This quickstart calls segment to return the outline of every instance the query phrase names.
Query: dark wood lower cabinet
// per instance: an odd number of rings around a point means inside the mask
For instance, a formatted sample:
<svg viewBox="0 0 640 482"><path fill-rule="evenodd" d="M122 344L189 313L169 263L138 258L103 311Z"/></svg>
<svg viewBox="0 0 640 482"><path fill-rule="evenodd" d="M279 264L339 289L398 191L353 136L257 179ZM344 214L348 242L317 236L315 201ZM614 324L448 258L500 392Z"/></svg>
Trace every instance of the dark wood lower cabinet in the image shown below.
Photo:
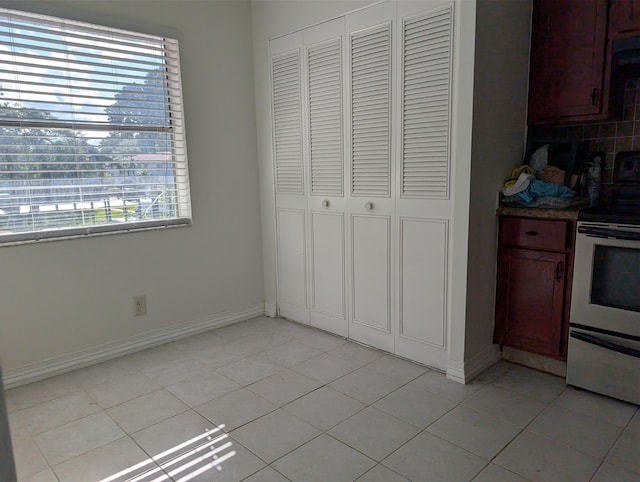
<svg viewBox="0 0 640 482"><path fill-rule="evenodd" d="M497 289L494 342L560 360L566 360L566 340L569 316L572 264L573 233L574 223L570 221L524 219L515 217L502 217L500 221L500 237L497 273Z"/></svg>
<svg viewBox="0 0 640 482"><path fill-rule="evenodd" d="M504 248L500 254L499 263L499 275L503 291L498 298L497 309L497 325L503 326L499 343L545 355L560 357L562 352L561 345L564 307L566 254L511 248Z"/></svg>

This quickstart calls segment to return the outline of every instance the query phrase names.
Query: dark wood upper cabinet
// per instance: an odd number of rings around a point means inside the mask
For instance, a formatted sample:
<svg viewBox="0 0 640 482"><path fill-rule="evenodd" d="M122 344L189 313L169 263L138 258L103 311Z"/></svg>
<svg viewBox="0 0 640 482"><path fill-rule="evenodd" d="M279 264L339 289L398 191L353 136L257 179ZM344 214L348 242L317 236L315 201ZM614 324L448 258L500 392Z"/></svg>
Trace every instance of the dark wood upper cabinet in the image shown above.
<svg viewBox="0 0 640 482"><path fill-rule="evenodd" d="M610 34L611 38L617 38L630 35L636 35L640 34L640 0L611 0L610 15Z"/></svg>
<svg viewBox="0 0 640 482"><path fill-rule="evenodd" d="M609 75L606 66L607 0L534 0L533 4L528 121L529 125L606 118L608 105L606 87Z"/></svg>

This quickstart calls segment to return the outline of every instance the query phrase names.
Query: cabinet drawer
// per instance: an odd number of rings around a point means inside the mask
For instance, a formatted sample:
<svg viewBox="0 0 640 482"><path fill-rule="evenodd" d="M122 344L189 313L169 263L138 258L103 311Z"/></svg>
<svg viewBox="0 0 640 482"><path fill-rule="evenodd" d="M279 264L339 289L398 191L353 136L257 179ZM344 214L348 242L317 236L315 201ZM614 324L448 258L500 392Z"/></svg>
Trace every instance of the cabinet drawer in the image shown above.
<svg viewBox="0 0 640 482"><path fill-rule="evenodd" d="M567 243L568 221L531 219L511 217L503 217L501 220L501 244L521 247L563 251L567 248Z"/></svg>

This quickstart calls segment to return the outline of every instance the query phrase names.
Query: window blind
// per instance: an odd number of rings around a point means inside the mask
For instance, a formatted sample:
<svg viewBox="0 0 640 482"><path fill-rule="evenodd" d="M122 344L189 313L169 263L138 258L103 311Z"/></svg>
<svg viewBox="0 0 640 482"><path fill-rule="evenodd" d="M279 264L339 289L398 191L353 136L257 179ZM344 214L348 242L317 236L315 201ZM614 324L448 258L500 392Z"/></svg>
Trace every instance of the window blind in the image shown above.
<svg viewBox="0 0 640 482"><path fill-rule="evenodd" d="M23 241L190 223L191 215L178 45L176 40L41 15L0 8L0 243Z"/></svg>

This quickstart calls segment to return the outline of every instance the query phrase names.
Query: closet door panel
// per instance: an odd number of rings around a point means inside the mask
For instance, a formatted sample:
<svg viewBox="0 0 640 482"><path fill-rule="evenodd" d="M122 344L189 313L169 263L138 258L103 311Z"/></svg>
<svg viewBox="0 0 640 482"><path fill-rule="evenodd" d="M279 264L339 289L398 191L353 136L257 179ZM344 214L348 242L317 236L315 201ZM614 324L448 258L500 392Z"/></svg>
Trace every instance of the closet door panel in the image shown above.
<svg viewBox="0 0 640 482"><path fill-rule="evenodd" d="M312 299L312 311L340 320L346 320L345 280L344 262L345 241L345 220L343 214L337 213L311 212L311 272L313 273L311 289ZM346 337L346 322L341 327L345 332L340 334Z"/></svg>
<svg viewBox="0 0 640 482"><path fill-rule="evenodd" d="M351 302L349 336L358 341L392 352L394 351L393 318L394 309L393 268L395 242L393 238L395 194L394 182L392 120L395 57L393 41L395 12L395 3L386 2L347 16L347 27L349 67L347 80L349 105L348 116L349 148L349 233L351 240L349 252L351 272Z"/></svg>
<svg viewBox="0 0 640 482"><path fill-rule="evenodd" d="M446 345L446 296L447 276L446 268L448 236L448 225L446 221L415 218L401 218L400 223L400 262L399 337L442 348Z"/></svg>
<svg viewBox="0 0 640 482"><path fill-rule="evenodd" d="M350 37L351 71L351 152L352 156L351 169L351 196L383 197L390 198L391 159L390 155L391 141L390 131L391 87L391 21L352 33Z"/></svg>
<svg viewBox="0 0 640 482"><path fill-rule="evenodd" d="M391 261L392 257L391 248L391 219L387 216L353 215L352 220L353 243L352 248L352 298L353 302L352 313L353 323L365 329L369 329L381 334L391 334Z"/></svg>
<svg viewBox="0 0 640 482"><path fill-rule="evenodd" d="M345 67L344 42L345 26L344 17L303 30L305 68L306 132L308 140L307 156L309 163L308 201L310 212L310 254L311 296L310 321L312 325L343 336L348 336L346 278L346 198L345 194L346 168L344 78Z"/></svg>
<svg viewBox="0 0 640 482"><path fill-rule="evenodd" d="M402 97L401 101L402 113L401 192L402 198L429 199L448 199L449 195L450 158L449 153L450 126L452 23L453 12L452 5L435 9L430 12L403 19L402 28Z"/></svg>
<svg viewBox="0 0 640 482"><path fill-rule="evenodd" d="M399 219L397 230L399 248L397 252L396 291L397 304L396 353L443 370L447 368L448 295L449 249L449 225L452 218L451 185L452 160L451 151L452 126L451 113L452 99L454 6L452 2L399 2L398 7L399 26L397 40L400 49L398 103L396 123L400 128L396 131L398 138L397 188L399 193L396 206Z"/></svg>
<svg viewBox="0 0 640 482"><path fill-rule="evenodd" d="M300 49L294 49L275 55L272 59L272 99L274 134L274 149L276 188L277 195L304 195L303 141L302 137L301 68Z"/></svg>
<svg viewBox="0 0 640 482"><path fill-rule="evenodd" d="M343 99L343 76L342 61L343 36L333 38L306 46L308 76L309 136L311 184L310 189L312 195L343 197L344 175Z"/></svg>
<svg viewBox="0 0 640 482"><path fill-rule="evenodd" d="M455 2L423 0L419 1L385 2L271 41L270 56L278 260L278 307L283 315L441 369L446 369L449 314L450 226L453 214L451 178L455 161L452 156Z"/></svg>
<svg viewBox="0 0 640 482"><path fill-rule="evenodd" d="M303 78L302 33L295 33L270 42L271 97L273 161L276 198L276 231L278 274L278 310L281 315L305 323L309 323L308 283L308 241L307 234L308 214L306 181L303 103Z"/></svg>
<svg viewBox="0 0 640 482"><path fill-rule="evenodd" d="M278 288L280 311L283 316L294 319L304 318L308 312L307 294L306 241L306 215L305 210L278 208L277 213L278 274Z"/></svg>

